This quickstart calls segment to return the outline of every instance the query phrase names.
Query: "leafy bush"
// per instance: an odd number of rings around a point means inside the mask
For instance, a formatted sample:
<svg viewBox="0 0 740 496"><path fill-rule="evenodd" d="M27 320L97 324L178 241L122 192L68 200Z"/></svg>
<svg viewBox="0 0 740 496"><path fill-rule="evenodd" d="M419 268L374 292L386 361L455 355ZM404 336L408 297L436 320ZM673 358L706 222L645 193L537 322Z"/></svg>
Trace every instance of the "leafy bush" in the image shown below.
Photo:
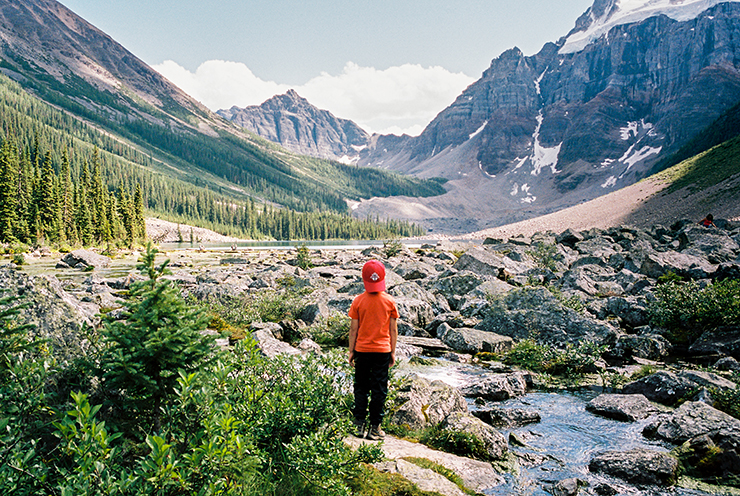
<svg viewBox="0 0 740 496"><path fill-rule="evenodd" d="M307 245L303 244L297 248L297 265L302 269L307 270L314 266L313 265Z"/></svg>
<svg viewBox="0 0 740 496"><path fill-rule="evenodd" d="M716 388L711 390L711 395L714 400L714 407L740 420L740 385L736 385L734 389L721 390Z"/></svg>
<svg viewBox="0 0 740 496"><path fill-rule="evenodd" d="M577 346L567 343L564 349L559 350L547 345L537 343L533 340L522 340L506 353L503 360L505 364L513 365L531 371L563 376L580 375L594 371L596 362L605 350L606 346L598 346L590 342L583 342Z"/></svg>
<svg viewBox="0 0 740 496"><path fill-rule="evenodd" d="M550 292L564 307L572 309L580 313L584 311L585 306L582 300L576 295L570 297L566 297L560 289L555 286L549 285L548 284L547 288Z"/></svg>
<svg viewBox="0 0 740 496"><path fill-rule="evenodd" d="M309 330L311 338L320 345L326 346L347 347L349 343L349 334L351 319L346 315L338 313L334 313L324 322L320 322L312 326Z"/></svg>
<svg viewBox="0 0 740 496"><path fill-rule="evenodd" d="M403 251L403 244L398 239L389 240L384 242L384 247L383 245L384 252L386 257L393 257L397 255Z"/></svg>
<svg viewBox="0 0 740 496"><path fill-rule="evenodd" d="M490 457L484 445L482 440L467 432L455 431L444 428L438 425L424 429L421 434L419 439L421 443L438 450L462 456L470 457L481 460L489 460Z"/></svg>
<svg viewBox="0 0 740 496"><path fill-rule="evenodd" d="M532 250L527 251L528 254L533 257L535 262L538 267L552 271L556 271L556 262L557 246L553 244L549 244L542 242L537 242L534 246Z"/></svg>
<svg viewBox="0 0 740 496"><path fill-rule="evenodd" d="M672 333L669 338L676 342L684 341L691 342L702 333L707 330L715 327L740 324L740 280L728 279L708 285L693 281L686 283L667 282L656 287L655 292L655 299L648 308L651 325L668 328Z"/></svg>

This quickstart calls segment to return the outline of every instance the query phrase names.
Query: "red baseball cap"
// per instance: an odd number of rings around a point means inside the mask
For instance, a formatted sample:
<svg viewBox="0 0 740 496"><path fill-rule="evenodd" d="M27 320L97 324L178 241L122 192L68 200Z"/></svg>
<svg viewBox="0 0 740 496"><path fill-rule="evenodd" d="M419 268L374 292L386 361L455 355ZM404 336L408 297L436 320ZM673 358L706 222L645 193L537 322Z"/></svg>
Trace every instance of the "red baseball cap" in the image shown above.
<svg viewBox="0 0 740 496"><path fill-rule="evenodd" d="M385 268L383 264L376 260L370 260L364 264L362 271L362 276L364 285L367 292L378 292L386 290L385 281Z"/></svg>

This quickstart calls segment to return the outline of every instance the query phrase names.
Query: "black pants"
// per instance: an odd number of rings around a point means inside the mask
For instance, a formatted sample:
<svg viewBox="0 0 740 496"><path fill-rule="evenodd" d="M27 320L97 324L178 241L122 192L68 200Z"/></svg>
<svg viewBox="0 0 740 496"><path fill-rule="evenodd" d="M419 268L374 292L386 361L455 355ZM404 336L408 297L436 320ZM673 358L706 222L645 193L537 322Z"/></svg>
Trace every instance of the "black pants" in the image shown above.
<svg viewBox="0 0 740 496"><path fill-rule="evenodd" d="M371 353L355 352L355 370L354 391L355 407L353 412L356 422L365 422L368 411L368 398L370 398L369 405L369 421L371 425L380 425L382 422L384 406L388 390L388 384L391 353Z"/></svg>

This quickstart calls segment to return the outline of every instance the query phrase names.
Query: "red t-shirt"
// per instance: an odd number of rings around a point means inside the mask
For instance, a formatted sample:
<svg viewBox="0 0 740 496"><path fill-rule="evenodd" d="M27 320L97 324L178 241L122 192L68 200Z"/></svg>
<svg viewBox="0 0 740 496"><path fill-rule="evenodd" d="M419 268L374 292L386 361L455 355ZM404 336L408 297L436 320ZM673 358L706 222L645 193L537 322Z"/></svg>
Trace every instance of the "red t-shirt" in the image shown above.
<svg viewBox="0 0 740 496"><path fill-rule="evenodd" d="M370 293L364 292L354 299L348 314L351 319L356 319L360 322L354 351L365 352L387 353L391 352L390 325L391 318L397 319L399 315L393 297L385 292Z"/></svg>

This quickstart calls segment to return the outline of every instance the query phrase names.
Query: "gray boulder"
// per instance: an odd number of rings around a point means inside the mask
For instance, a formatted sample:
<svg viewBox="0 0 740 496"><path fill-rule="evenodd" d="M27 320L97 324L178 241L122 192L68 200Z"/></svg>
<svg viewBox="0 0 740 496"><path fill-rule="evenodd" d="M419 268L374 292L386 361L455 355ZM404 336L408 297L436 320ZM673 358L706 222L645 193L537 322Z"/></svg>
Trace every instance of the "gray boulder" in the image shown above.
<svg viewBox="0 0 740 496"><path fill-rule="evenodd" d="M505 437L491 426L466 412L456 412L447 416L443 424L444 428L451 431L468 433L481 441L490 459L500 459L504 457L508 450L508 444Z"/></svg>
<svg viewBox="0 0 740 496"><path fill-rule="evenodd" d="M407 281L422 280L430 279L436 276L438 272L434 265L428 264L421 261L411 260L402 263L393 267L393 271Z"/></svg>
<svg viewBox="0 0 740 496"><path fill-rule="evenodd" d="M642 262L640 272L652 278L656 279L663 275L669 271L681 276L693 279L703 279L711 277L717 271L717 266L712 264L704 258L686 253L681 253L673 251L665 252L653 252L646 255Z"/></svg>
<svg viewBox="0 0 740 496"><path fill-rule="evenodd" d="M740 252L740 245L724 231L719 229L708 229L698 226L689 226L681 230L678 236L679 244L679 248L683 253L705 258L712 264L717 264L734 261Z"/></svg>
<svg viewBox="0 0 740 496"><path fill-rule="evenodd" d="M451 308L455 310L459 309L461 298L483 282L482 278L470 271L461 272L438 278L430 289L432 292L437 293L445 297Z"/></svg>
<svg viewBox="0 0 740 496"><path fill-rule="evenodd" d="M474 247L463 254L453 266L456 269L460 271L467 270L479 275L484 276L497 277L503 279L513 276L520 275L524 275L531 268L529 265L515 261L492 250L481 247Z"/></svg>
<svg viewBox="0 0 740 496"><path fill-rule="evenodd" d="M654 401L666 405L672 405L692 392L696 390L697 384L688 378L680 377L672 372L664 371L659 372L629 383L622 388L622 393L627 394L641 394L651 401Z"/></svg>
<svg viewBox="0 0 740 496"><path fill-rule="evenodd" d="M462 388L462 392L465 396L485 399L495 401L501 401L524 395L527 391L527 383L524 374L520 372L506 374L492 374L481 377L475 383Z"/></svg>
<svg viewBox="0 0 740 496"><path fill-rule="evenodd" d="M513 346L513 339L507 336L503 336L493 333L470 328L454 328L443 322L436 330L437 337L454 350L473 354L481 352L501 353L510 350Z"/></svg>
<svg viewBox="0 0 740 496"><path fill-rule="evenodd" d="M614 476L634 484L645 485L673 485L678 477L679 464L676 458L667 453L643 448L639 448L626 451L609 451L596 456L589 462L589 471Z"/></svg>
<svg viewBox="0 0 740 496"><path fill-rule="evenodd" d="M710 372L684 370L677 374L669 371L661 371L625 385L621 391L626 394L641 394L650 400L670 406L703 388L734 389L735 383Z"/></svg>
<svg viewBox="0 0 740 496"><path fill-rule="evenodd" d="M663 411L653 404L642 395L638 394L627 395L621 394L601 394L589 402L586 406L587 410L599 415L617 420L632 421L640 420L646 418L655 413Z"/></svg>
<svg viewBox="0 0 740 496"><path fill-rule="evenodd" d="M740 326L724 326L706 331L689 347L689 352L694 355L700 356L704 355L713 356L720 356L725 355L740 359Z"/></svg>
<svg viewBox="0 0 740 496"><path fill-rule="evenodd" d="M541 418L539 413L533 410L529 410L520 408L506 408L494 406L470 412L476 417L486 423L495 427L512 428L520 427L527 424L540 422Z"/></svg>
<svg viewBox="0 0 740 496"><path fill-rule="evenodd" d="M638 329L638 334L624 334L617 337L617 341L611 355L625 359L635 357L653 360L658 360L668 356L673 347L671 343L664 337L660 334L652 333L649 325Z"/></svg>
<svg viewBox="0 0 740 496"><path fill-rule="evenodd" d="M296 355L301 353L301 351L286 343L275 338L275 337L271 331L266 329L261 329L252 333L252 337L256 340L257 346L264 355L270 358L273 358L281 354Z"/></svg>
<svg viewBox="0 0 740 496"><path fill-rule="evenodd" d="M456 412L467 413L467 403L458 390L440 381L430 381L415 375L410 375L404 379L398 390L395 402L389 409L390 420L392 424L406 426L412 429L418 429L439 424L451 414Z"/></svg>
<svg viewBox="0 0 740 496"><path fill-rule="evenodd" d="M734 432L736 436L740 436L740 420L733 417L702 402L686 402L673 412L659 417L644 429L643 433L648 437L663 439L674 444L680 444L693 438L704 435L709 435L715 437L724 431L727 435Z"/></svg>
<svg viewBox="0 0 740 496"><path fill-rule="evenodd" d="M526 287L512 291L498 302L498 307L490 309L486 316L475 328L514 338L516 340L533 339L540 343L561 347L566 343L579 344L585 340L598 343L613 342L616 336L615 329L603 322L595 320L562 305L545 287Z"/></svg>
<svg viewBox="0 0 740 496"><path fill-rule="evenodd" d="M11 269L0 269L0 288L7 290L4 295L20 297L19 303L28 305L20 311L19 318L21 322L36 326L29 334L35 338L47 340L52 354L61 365L78 358L86 356L91 345L88 339L88 329L99 322L98 314L101 308L93 303L82 302L62 288L60 281L53 276L30 276L22 272Z"/></svg>
<svg viewBox="0 0 740 496"><path fill-rule="evenodd" d="M649 323L649 317L647 309L647 303L644 297L631 296L625 297L616 296L607 298L607 304L606 308L609 313L618 317L623 325L630 328L634 328L644 326Z"/></svg>
<svg viewBox="0 0 740 496"><path fill-rule="evenodd" d="M89 250L81 250L83 249L73 251L67 254L62 258L62 262L73 268L85 268L89 267L100 268L107 268L110 264L110 258L106 256L98 254Z"/></svg>

